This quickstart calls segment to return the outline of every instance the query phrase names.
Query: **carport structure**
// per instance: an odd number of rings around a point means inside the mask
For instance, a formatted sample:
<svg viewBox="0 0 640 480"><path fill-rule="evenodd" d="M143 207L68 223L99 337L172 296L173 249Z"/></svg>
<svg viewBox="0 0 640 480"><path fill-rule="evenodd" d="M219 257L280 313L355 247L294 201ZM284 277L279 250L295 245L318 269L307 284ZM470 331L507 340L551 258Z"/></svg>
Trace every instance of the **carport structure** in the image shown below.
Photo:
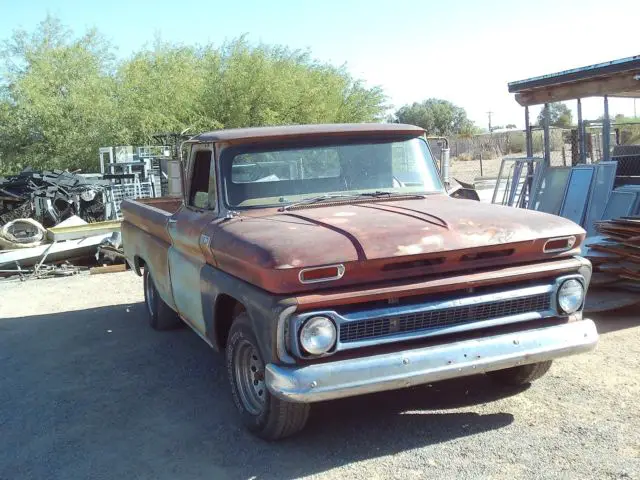
<svg viewBox="0 0 640 480"><path fill-rule="evenodd" d="M550 112L549 103L573 100L577 101L578 125L578 146L580 163L586 163L585 126L582 115L582 99L590 97L603 97L604 103L602 160L609 161L611 156L610 141L611 123L609 115L609 97L640 98L640 55L635 56L612 61L540 76L508 83L508 91L515 94L516 101L525 108L525 120L527 157L533 157L532 132L529 119L529 107L544 104L544 156L546 165L550 165L550 137L549 128Z"/></svg>

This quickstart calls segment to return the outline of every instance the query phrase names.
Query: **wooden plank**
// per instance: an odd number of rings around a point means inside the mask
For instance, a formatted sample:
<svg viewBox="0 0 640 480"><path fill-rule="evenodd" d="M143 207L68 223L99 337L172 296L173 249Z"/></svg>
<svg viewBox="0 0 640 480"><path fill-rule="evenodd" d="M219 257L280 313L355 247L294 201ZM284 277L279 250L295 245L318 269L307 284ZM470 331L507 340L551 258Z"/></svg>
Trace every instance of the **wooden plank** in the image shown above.
<svg viewBox="0 0 640 480"><path fill-rule="evenodd" d="M126 271L128 265L124 264L117 264L113 265L103 266L98 267L94 267L90 269L90 274L92 275L109 273L122 272Z"/></svg>

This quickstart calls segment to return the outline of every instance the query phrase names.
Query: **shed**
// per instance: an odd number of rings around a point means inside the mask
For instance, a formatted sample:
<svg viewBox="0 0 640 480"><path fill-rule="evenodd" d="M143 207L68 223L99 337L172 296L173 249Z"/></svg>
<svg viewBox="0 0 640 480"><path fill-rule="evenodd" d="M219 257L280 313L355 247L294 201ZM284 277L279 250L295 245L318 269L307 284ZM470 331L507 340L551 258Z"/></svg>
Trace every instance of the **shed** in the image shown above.
<svg viewBox="0 0 640 480"><path fill-rule="evenodd" d="M521 80L508 83L508 91L515 94L516 101L525 108L525 121L527 137L527 156L533 156L531 129L529 119L529 106L545 104L544 114L545 161L549 163L549 103L573 100L577 100L579 151L580 162L585 163L585 128L582 116L581 99L589 97L603 97L604 116L603 121L603 160L610 160L610 138L611 124L609 116L608 98L613 97L640 98L640 55L630 57Z"/></svg>

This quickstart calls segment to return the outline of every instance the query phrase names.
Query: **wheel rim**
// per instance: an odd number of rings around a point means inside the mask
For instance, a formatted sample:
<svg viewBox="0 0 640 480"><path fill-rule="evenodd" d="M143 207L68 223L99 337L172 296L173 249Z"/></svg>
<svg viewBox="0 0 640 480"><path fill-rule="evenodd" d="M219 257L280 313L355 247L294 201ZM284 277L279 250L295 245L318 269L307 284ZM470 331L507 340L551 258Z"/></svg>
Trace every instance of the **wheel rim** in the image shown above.
<svg viewBox="0 0 640 480"><path fill-rule="evenodd" d="M147 308L150 315L153 316L154 312L155 292L152 279L148 274L147 279L145 287L146 293L145 297L146 303Z"/></svg>
<svg viewBox="0 0 640 480"><path fill-rule="evenodd" d="M257 349L248 340L244 340L237 346L234 356L234 372L238 393L241 401L246 410L253 415L259 415L264 408L267 393L264 381L264 365Z"/></svg>

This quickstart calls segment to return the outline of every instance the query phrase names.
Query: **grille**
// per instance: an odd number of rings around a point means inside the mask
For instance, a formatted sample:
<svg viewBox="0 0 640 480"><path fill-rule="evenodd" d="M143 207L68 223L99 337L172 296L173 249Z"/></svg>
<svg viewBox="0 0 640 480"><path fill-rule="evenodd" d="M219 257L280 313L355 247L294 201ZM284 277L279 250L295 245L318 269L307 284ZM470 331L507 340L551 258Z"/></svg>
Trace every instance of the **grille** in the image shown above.
<svg viewBox="0 0 640 480"><path fill-rule="evenodd" d="M456 307L440 310L411 313L367 320L363 320L343 323L340 327L340 342L346 343L410 332L420 332L438 328L456 326L486 320L524 313L547 310L550 306L550 297L548 293L534 295L469 306Z"/></svg>

